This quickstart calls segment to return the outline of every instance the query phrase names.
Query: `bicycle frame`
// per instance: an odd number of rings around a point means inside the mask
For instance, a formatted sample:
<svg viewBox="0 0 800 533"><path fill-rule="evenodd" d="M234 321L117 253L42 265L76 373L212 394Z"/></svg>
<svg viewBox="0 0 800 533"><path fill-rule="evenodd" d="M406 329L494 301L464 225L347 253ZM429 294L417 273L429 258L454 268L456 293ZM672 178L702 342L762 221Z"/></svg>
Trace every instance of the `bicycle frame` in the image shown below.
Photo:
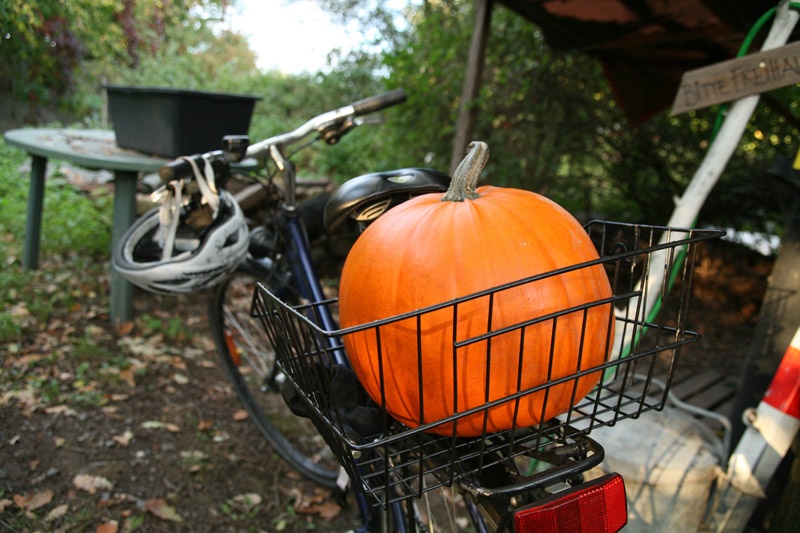
<svg viewBox="0 0 800 533"><path fill-rule="evenodd" d="M326 298L314 267L306 229L297 209L298 205L295 193L297 180L294 165L284 157L279 146L274 145L270 147L270 155L277 165L282 174L286 188L286 199L281 208L281 216L288 239L287 250L292 271L292 278L301 298L315 305L314 319L324 328L332 330L338 328L329 306L325 304ZM381 524L387 517L380 509L370 505L364 494L354 486L352 492L355 497L362 526L357 533L370 533L382 528ZM392 514L394 530L400 533L416 530L415 526L408 527L401 519L405 514L401 511L402 501L392 502ZM330 364L349 367L349 363L343 350L338 348L334 339L328 339L328 343L333 359ZM473 503L468 502L468 509L476 523L480 523L481 518ZM346 476L340 476L339 487L344 491L348 488Z"/></svg>
<svg viewBox="0 0 800 533"><path fill-rule="evenodd" d="M281 170L286 186L286 200L282 209L283 220L290 243L287 251L290 255L290 263L295 281L301 297L311 302L316 303L322 302L326 299L317 275L314 268L306 231L297 209L297 201L294 192L296 188L296 175L294 167L290 162L286 160L278 147L274 146L270 151L273 159ZM336 325L328 307L323 305L319 307L316 318L323 327L335 329ZM335 363L347 365L347 360L343 353L338 353Z"/></svg>

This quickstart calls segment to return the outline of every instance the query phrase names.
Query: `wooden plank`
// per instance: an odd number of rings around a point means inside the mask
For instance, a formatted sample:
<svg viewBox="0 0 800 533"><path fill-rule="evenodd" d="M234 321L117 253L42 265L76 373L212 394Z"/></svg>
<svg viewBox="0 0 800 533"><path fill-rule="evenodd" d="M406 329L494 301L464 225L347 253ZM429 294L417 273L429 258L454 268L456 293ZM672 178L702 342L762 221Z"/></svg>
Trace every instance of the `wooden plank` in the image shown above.
<svg viewBox="0 0 800 533"><path fill-rule="evenodd" d="M724 102L736 100L746 96L763 93L774 89L791 85L800 82L800 41L766 51L752 54L685 72L671 110L674 115Z"/></svg>
<svg viewBox="0 0 800 533"><path fill-rule="evenodd" d="M474 102L479 93L487 43L489 38L491 17L494 0L479 0L476 4L474 28L471 41L460 109L450 166L450 173L452 174L464 156L472 134L475 112Z"/></svg>
<svg viewBox="0 0 800 533"><path fill-rule="evenodd" d="M689 403L693 403L692 398L724 378L721 374L712 370L708 370L698 374L694 374L686 380L679 383L674 383L670 390L677 398Z"/></svg>
<svg viewBox="0 0 800 533"><path fill-rule="evenodd" d="M711 386L700 392L692 397L689 402L697 407L712 411L716 411L719 406L724 402L734 397L736 390L735 386L731 381L726 379L715 383Z"/></svg>

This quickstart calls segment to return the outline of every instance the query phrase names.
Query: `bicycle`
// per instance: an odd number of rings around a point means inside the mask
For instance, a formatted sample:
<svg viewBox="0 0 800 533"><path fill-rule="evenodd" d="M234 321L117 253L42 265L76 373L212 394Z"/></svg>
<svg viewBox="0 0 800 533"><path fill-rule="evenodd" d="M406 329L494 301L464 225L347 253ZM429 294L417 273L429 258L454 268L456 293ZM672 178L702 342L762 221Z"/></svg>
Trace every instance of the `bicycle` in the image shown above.
<svg viewBox="0 0 800 533"><path fill-rule="evenodd" d="M283 457L310 479L328 487L337 486L341 465L354 486L366 531L388 526L398 531L422 529L424 508L416 503L446 488L459 497L468 522L478 531L503 530L530 531L529 515L547 515L552 527L558 510L575 506L578 498L602 496L616 504L591 508L596 517L614 516L609 531L623 524L624 490L617 475L585 484L579 476L603 460L603 449L589 435L592 430L662 408L670 402L669 387L679 352L697 336L685 328L687 295L695 246L701 241L721 236L721 232L602 222L591 222L586 229L596 236L602 264L616 282L611 300L596 305L614 304L621 335L605 362L591 371L604 373L600 384L569 411L547 424L469 439L431 436L424 431L433 425L453 422L495 405L486 405L412 430L391 420L378 409L375 424L364 433L352 430L352 421L341 413L342 397L331 392L344 388L345 396L359 396L361 391L348 375L341 336L358 331L378 331L400 317L354 328L337 329L335 301L326 297L313 266L304 227L305 207L296 201L297 181L286 148L319 139L334 143L359 122L355 117L403 100L397 93L389 98L371 99L318 116L296 130L249 146L245 138L229 138L224 150L195 157L196 164L210 163L224 176L228 162L248 157L275 162L285 187L277 187L270 176L265 183L270 213L263 228L250 233L251 252L228 278L210 292L209 314L219 353L236 390L257 426ZM342 223L363 226L393 205L415 194L443 190L445 177L420 168L352 179L331 200ZM686 194L668 225L689 225L713 182L703 181L702 194ZM532 390L520 390L502 401L548 391L582 374L578 372L557 382L547 382ZM421 175L430 190L406 190L390 179ZM304 438L284 436L283 416L294 426L305 418ZM192 174L184 161L168 167L161 176L166 179ZM767 481L774 471L766 467L764 472L734 471L743 480ZM714 144L707 159L719 175L719 161L731 157ZM420 318L433 311L459 304L461 300L415 311L404 318ZM674 273L682 292L668 303L669 273ZM749 103L729 116L730 126L752 111ZM274 351L258 340L261 328L265 329ZM557 273L545 273L517 283L534 283ZM376 184L389 186L386 196L377 195ZM728 146L733 136L723 128L720 135ZM481 295L490 297L506 287L493 287ZM785 434L794 434L798 422L793 419ZM667 375L663 387L654 375ZM557 320L555 315L530 320ZM270 395L275 402L261 404ZM592 265L575 265L576 271ZM654 306L657 299L668 304Z"/></svg>
<svg viewBox="0 0 800 533"><path fill-rule="evenodd" d="M347 479L354 487L366 532L384 527L395 531L435 530L426 517L427 498L438 491L461 499L458 505L476 531L529 531L543 520L558 528L559 511L584 522L584 531L616 531L626 521L624 485L619 474L584 483L580 475L603 461L603 448L588 436L591 430L665 406L668 388L650 387L656 368L670 376L682 348L697 338L685 325L694 253L699 242L724 234L714 230L690 230L606 222L592 222L586 228L597 244L600 259L558 271L537 274L510 284L404 315L345 330L337 329L335 300L327 297L316 274L304 226L302 205L297 201L297 180L288 149L319 139L333 144L359 123L358 117L403 101L402 92L393 92L322 114L294 130L251 145L245 137L226 137L224 149L188 158L197 166L210 165L224 175L227 163L249 157L274 163L276 169L263 183L273 207L263 229L251 231L249 252L232 274L210 291L209 318L222 364L255 424L286 460L314 482L344 490ZM454 310L468 299L492 296L513 287L600 265L607 270L613 286L611 298L586 304L582 310L611 305L618 309L616 327L629 342L625 352L608 353L601 364L515 393L503 399L412 429L400 425L369 401L349 370L340 337L358 330L376 333L396 320L422 317L441 308ZM367 225L396 204L419 194L444 191L450 177L432 170L414 168L365 175L346 182L326 203L325 218L330 229ZM539 425L468 438L430 435L428 429L533 394L543 394L590 374L603 374L597 387L562 416ZM687 258L680 273L681 294L650 317L643 313L643 303L655 295L666 301L666 284L650 287L650 271L669 270L684 253ZM197 174L186 159L165 166L160 175L165 182ZM555 321L579 310L571 309L510 326L503 334L522 331L529 323ZM304 424L303 437L287 433L286 416L294 424ZM634 384L631 377L644 367L645 381ZM347 411L358 410L369 422L351 417ZM259 337L259 329L266 330L269 342ZM282 192L275 183L276 175L283 179Z"/></svg>

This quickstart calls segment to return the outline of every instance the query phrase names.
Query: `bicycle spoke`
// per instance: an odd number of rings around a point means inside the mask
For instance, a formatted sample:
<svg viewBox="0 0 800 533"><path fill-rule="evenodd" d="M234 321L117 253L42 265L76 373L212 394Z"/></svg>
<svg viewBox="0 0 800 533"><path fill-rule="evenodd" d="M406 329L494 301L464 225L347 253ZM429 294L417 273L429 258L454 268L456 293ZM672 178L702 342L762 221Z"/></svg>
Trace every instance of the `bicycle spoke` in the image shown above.
<svg viewBox="0 0 800 533"><path fill-rule="evenodd" d="M265 334L261 331L258 323L250 314L252 291L256 281L270 280L268 273L262 273L254 269L237 272L213 292L210 302L210 320L220 359L243 406L247 410L251 420L282 457L300 472L323 486L333 487L338 473L338 462L310 420L296 416L288 407L281 394L282 375L275 363L275 354Z"/></svg>

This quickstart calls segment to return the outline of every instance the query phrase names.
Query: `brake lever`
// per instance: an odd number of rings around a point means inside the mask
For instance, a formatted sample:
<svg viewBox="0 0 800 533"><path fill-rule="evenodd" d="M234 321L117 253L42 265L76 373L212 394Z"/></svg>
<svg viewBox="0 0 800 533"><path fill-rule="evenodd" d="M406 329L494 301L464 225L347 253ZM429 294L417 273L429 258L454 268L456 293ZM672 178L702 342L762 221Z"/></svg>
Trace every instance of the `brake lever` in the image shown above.
<svg viewBox="0 0 800 533"><path fill-rule="evenodd" d="M319 138L329 145L333 145L338 143L341 137L356 127L361 122L351 117L349 117L344 119L340 122L324 128L320 131Z"/></svg>

